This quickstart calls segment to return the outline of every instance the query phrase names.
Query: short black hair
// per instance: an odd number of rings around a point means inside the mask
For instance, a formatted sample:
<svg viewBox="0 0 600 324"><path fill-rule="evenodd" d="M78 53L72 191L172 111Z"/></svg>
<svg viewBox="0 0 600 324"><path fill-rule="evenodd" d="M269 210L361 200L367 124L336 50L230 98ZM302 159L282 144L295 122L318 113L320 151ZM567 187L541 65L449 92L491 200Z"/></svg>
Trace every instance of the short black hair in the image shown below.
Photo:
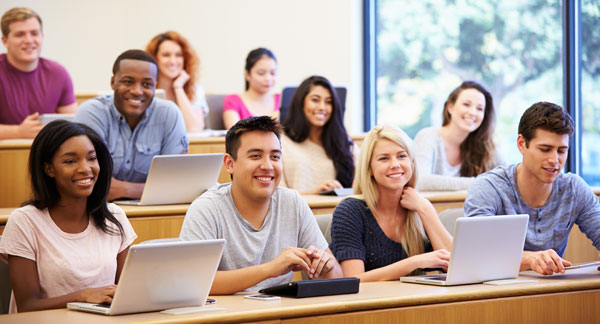
<svg viewBox="0 0 600 324"><path fill-rule="evenodd" d="M281 129L276 120L268 116L260 116L256 117L250 117L239 121L230 128L227 133L225 139L226 153L232 156L235 161L237 158L237 152L240 146L240 138L243 133L254 131L258 131L273 132L277 137L280 140Z"/></svg>
<svg viewBox="0 0 600 324"><path fill-rule="evenodd" d="M525 140L526 146L535 136L536 130L540 129L552 132L561 135L568 134L570 138L574 131L573 121L569 114L560 106L549 102L537 102L527 109L523 114L520 120L518 130L519 134L522 135Z"/></svg>
<svg viewBox="0 0 600 324"><path fill-rule="evenodd" d="M55 179L47 175L44 168L45 163L52 163L52 159L63 143L72 137L83 135L89 138L95 149L100 171L92 192L88 198L86 208L93 220L95 225L106 233L113 234L106 224L106 220L115 224L123 235L122 225L108 209L106 200L111 182L113 166L113 161L109 151L103 141L94 130L83 124L60 120L56 120L46 125L38 134L34 140L30 150L29 163L29 169L33 198L22 205L32 205L41 210L55 206L60 201L60 194L56 185Z"/></svg>
<svg viewBox="0 0 600 324"><path fill-rule="evenodd" d="M142 50L132 49L133 50L128 50L120 54L115 61L113 65L112 71L114 76L119 72L120 68L120 62L123 60L128 59L145 61L151 63L155 65L158 72L158 68L156 60L148 53Z"/></svg>

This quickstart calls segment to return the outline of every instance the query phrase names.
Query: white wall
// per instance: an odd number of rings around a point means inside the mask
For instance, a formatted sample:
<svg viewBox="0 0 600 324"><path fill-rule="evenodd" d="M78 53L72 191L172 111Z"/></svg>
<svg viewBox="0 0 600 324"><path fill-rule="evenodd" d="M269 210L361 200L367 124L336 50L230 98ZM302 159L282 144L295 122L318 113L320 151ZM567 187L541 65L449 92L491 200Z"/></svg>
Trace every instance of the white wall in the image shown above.
<svg viewBox="0 0 600 324"><path fill-rule="evenodd" d="M58 61L65 66L72 76L76 92L108 90L112 65L115 59L122 51L132 48L143 48L154 35L167 30L175 30L187 37L195 48L201 59L200 81L208 93L238 93L243 91L243 68L246 55L251 49L262 46L273 50L277 57L279 65L278 91L284 85L298 83L311 74L321 74L337 84L347 84L349 92L347 104L346 124L351 134L362 131L363 106L362 73L362 1L358 0L175 0L107 0L98 1L83 0L1 0L0 13L16 6L30 7L41 16L44 26L44 41L42 56ZM0 44L0 52L6 52L5 48Z"/></svg>

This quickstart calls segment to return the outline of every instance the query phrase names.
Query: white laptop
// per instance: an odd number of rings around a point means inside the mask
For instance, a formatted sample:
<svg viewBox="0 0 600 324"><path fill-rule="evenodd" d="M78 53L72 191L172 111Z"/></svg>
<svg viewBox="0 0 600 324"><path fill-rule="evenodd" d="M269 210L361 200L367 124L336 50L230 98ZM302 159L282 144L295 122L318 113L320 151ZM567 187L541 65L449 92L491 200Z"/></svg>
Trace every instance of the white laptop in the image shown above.
<svg viewBox="0 0 600 324"><path fill-rule="evenodd" d="M38 118L43 126L53 121L58 120L66 120L72 122L76 121L75 120L75 114L67 114L56 113L52 113L48 114L41 114Z"/></svg>
<svg viewBox="0 0 600 324"><path fill-rule="evenodd" d="M521 259L524 246L529 215L515 215L463 217L457 219L450 260L447 274L440 274L400 277L401 281L405 282L429 284L445 286L477 283L481 283L486 281L517 278L519 272Z"/></svg>
<svg viewBox="0 0 600 324"><path fill-rule="evenodd" d="M164 89L155 89L154 98L166 99L166 93ZM97 96L104 96L114 94L114 91L112 90L100 90L102 91L97 91Z"/></svg>
<svg viewBox="0 0 600 324"><path fill-rule="evenodd" d="M169 155L158 155L153 157L143 192L140 200L120 200L114 202L123 205L153 205L176 204L190 203L191 202L209 188L216 185L222 164L224 154L220 153L212 154L191 154Z"/></svg>
<svg viewBox="0 0 600 324"><path fill-rule="evenodd" d="M129 250L113 300L111 304L100 304L75 302L66 304L68 309L97 313L107 315L115 315L163 310L173 308L201 306L205 304L207 298L223 252L225 240L217 240L193 241L182 241L133 245Z"/></svg>

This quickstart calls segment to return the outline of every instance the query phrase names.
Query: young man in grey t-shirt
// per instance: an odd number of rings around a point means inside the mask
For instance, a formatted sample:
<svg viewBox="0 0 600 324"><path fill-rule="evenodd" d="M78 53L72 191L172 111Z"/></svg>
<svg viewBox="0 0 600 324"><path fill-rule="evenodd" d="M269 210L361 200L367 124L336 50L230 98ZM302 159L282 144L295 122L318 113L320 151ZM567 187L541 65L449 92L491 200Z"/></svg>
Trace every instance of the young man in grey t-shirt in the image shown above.
<svg viewBox="0 0 600 324"><path fill-rule="evenodd" d="M574 174L561 172L566 161L570 137L573 132L573 122L567 113L559 106L544 101L533 105L521 117L517 142L518 148L523 156L522 163L514 165L496 168L477 177L468 191L465 203L465 216L478 216L516 214L529 214L529 221L521 265L521 270L531 269L542 274L564 273L564 267L572 264L563 258L572 226L576 223L592 242L596 248L600 250L600 206L598 198L581 178Z"/></svg>
<svg viewBox="0 0 600 324"><path fill-rule="evenodd" d="M282 172L281 151L279 126L270 117L262 116L241 120L228 131L226 138L226 154L224 158L225 167L232 177L232 183L219 185L209 190L193 202L185 217L180 236L182 240L214 239L223 238L227 241L224 253L211 289L211 294L229 294L244 290L253 291L292 280L292 271L305 271L309 278L333 278L342 276L341 268L331 253L310 209L296 191L278 187Z"/></svg>

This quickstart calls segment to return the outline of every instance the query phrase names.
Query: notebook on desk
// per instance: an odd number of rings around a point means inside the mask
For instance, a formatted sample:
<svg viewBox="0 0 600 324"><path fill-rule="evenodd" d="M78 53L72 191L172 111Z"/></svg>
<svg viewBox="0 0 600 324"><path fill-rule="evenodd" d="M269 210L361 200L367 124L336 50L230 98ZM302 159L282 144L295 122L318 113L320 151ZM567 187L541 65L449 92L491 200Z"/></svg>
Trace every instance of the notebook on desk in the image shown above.
<svg viewBox="0 0 600 324"><path fill-rule="evenodd" d="M225 240L186 241L133 245L129 250L113 300L111 304L77 303L67 303L67 309L90 312L106 315L115 315L163 310L173 308L200 306L204 305L207 298L223 252Z"/></svg>
<svg viewBox="0 0 600 324"><path fill-rule="evenodd" d="M196 198L209 188L216 185L223 159L223 153L215 153L213 154L191 154L169 155L158 155L153 157L143 192L140 200L118 200L114 202L123 205L157 205L190 203Z"/></svg>
<svg viewBox="0 0 600 324"><path fill-rule="evenodd" d="M519 215L486 216L472 217L463 217L457 219L450 260L447 274L441 274L401 277L400 280L404 282L429 284L445 286L478 283L486 281L516 278L519 273L520 265L526 234L529 216L525 214Z"/></svg>

